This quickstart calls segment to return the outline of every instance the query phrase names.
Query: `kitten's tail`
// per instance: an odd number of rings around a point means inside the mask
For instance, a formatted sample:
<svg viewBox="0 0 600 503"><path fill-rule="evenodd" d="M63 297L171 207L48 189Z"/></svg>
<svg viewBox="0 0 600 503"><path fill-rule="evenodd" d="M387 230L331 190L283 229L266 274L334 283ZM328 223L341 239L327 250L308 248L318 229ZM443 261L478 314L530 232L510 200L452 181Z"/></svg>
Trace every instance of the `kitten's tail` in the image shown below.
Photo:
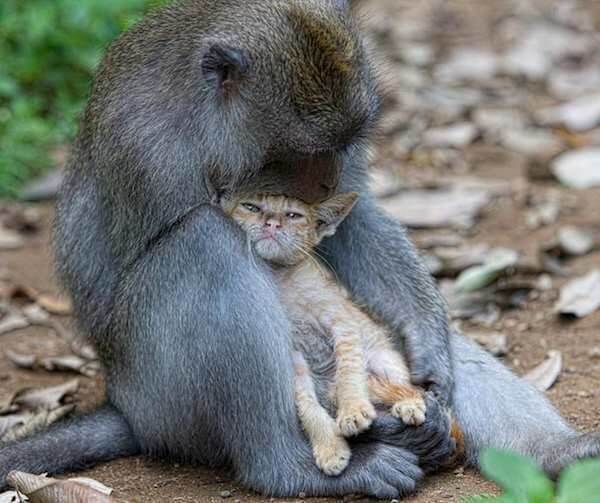
<svg viewBox="0 0 600 503"><path fill-rule="evenodd" d="M57 423L45 431L23 440L0 446L0 487L6 486L6 477L11 470L18 470L37 474L48 472L54 474L88 467L100 462L137 454L140 452L140 448L123 416L111 406L107 405L89 414L81 415L69 420Z"/></svg>
<svg viewBox="0 0 600 503"><path fill-rule="evenodd" d="M467 462L477 464L481 450L488 447L512 450L535 458L550 476L557 476L562 469L578 459L600 456L600 433L584 434L574 431L563 419L542 393L525 381L516 376L494 358L475 344L456 334L452 334L451 343L455 364L454 413L464 434Z"/></svg>

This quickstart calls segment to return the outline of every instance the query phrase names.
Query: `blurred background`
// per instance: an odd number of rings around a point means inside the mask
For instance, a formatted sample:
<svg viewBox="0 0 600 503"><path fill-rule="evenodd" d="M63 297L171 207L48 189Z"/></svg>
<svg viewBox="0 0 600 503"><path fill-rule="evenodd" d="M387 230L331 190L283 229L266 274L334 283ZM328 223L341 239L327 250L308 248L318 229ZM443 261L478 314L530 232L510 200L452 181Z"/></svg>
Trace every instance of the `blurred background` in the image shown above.
<svg viewBox="0 0 600 503"><path fill-rule="evenodd" d="M74 136L78 118L88 94L93 74L106 46L122 31L139 19L148 9L159 4L160 0L1 0L0 5L0 196L15 196L27 180L52 166L63 162L65 147Z"/></svg>
<svg viewBox="0 0 600 503"><path fill-rule="evenodd" d="M382 206L405 226L446 297L452 325L544 390L568 420L581 430L600 430L600 1L589 0L359 0L358 10L375 57L386 96L384 120L372 151L372 187ZM39 410L10 403L29 386L49 394L55 419L76 409L87 410L103 399L103 375L92 349L76 339L68 299L63 298L54 276L50 243L54 196L62 167L90 86L93 71L108 43L150 9L159 4L158 0L0 0L0 340L0 400L6 399L11 413L0 413L0 442L39 418ZM232 496L234 501L265 501L233 484L226 473L129 458L102 466L86 473L112 486L128 501L218 501ZM470 495L498 490L475 472L461 468L428 478L410 503L461 502Z"/></svg>

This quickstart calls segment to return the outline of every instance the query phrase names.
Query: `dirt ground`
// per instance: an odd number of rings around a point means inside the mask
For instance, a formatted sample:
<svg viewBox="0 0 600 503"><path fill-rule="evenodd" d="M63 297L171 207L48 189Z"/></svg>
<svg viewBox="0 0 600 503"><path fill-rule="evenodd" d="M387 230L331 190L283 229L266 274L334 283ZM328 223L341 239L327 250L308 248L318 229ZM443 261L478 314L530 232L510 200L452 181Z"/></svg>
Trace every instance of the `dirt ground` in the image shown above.
<svg viewBox="0 0 600 503"><path fill-rule="evenodd" d="M541 362L549 350L561 350L564 359L562 372L558 381L547 393L566 418L579 430L600 430L600 356L600 311L576 321L559 319L552 309L559 290L568 279L554 275L552 289L542 295L531 295L522 308L502 311L492 328L507 334L509 350L504 362L521 374ZM533 229L526 223L521 189L488 205L478 223L464 238L467 245L482 243L516 249L526 257L536 257L540 244L554 237L561 226L574 225L600 230L600 188L580 190L568 189L551 180L527 181L527 159L479 140L459 152L469 165L468 176L501 179L526 188L528 196L542 196L552 189L565 203L556 222ZM225 472L198 467L189 467L137 458L130 458L103 464L85 472L85 476L93 477L114 488L116 497L133 502L202 502L226 500L255 502L273 501L248 492L232 483ZM0 251L0 269L6 269L12 281L56 294L58 287L54 277L49 243L52 205L37 206L43 215L43 230L27 238L26 246L16 251ZM487 2L458 0L445 2L445 19L454 21L440 24L438 36L448 44L485 44L489 42L488 29L511 4L507 1ZM427 477L421 485L418 493L405 501L413 503L458 502L468 495L496 492L494 485L484 480L474 470L459 468ZM3 335L1 349L41 355L67 354L69 350L64 342L44 328L32 327ZM70 373L18 370L4 355L0 355L0 398L24 386L57 384L74 377ZM384 165L394 164L394 170L407 179L438 176L461 177L463 170L431 165L424 168L409 163L405 166L394 158L394 138L387 136L379 140L374 163ZM92 378L77 376L81 386L74 399L79 409L87 410L103 399L103 385L101 377ZM366 2L366 10L376 10L368 23L376 23L381 15L401 17L409 2ZM566 262L576 276L600 267L600 250ZM585 3L594 21L600 20L600 9L592 1ZM417 242L437 231L411 231ZM394 49L384 43L382 49L388 53ZM62 316L61 321L69 326L70 320ZM462 328L469 329L469 323L464 323ZM337 500L317 499L324 502Z"/></svg>

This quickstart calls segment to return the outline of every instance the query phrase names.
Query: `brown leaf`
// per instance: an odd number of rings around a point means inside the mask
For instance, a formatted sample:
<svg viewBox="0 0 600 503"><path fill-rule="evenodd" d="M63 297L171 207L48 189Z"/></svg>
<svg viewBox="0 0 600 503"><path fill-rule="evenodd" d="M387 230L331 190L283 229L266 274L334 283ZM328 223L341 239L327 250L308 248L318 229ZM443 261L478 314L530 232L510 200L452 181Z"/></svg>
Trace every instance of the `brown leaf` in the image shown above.
<svg viewBox="0 0 600 503"><path fill-rule="evenodd" d="M5 334L10 332L28 327L31 323L24 315L17 311L11 310L0 320L0 335Z"/></svg>
<svg viewBox="0 0 600 503"><path fill-rule="evenodd" d="M13 284L9 283L4 285L0 289L0 297L9 300L15 300L24 299L35 303L49 313L60 315L66 315L70 314L72 310L72 306L69 300L57 295L46 293L42 293L32 287L25 285Z"/></svg>
<svg viewBox="0 0 600 503"><path fill-rule="evenodd" d="M42 409L51 410L56 409L61 406L63 401L75 393L78 389L79 383L77 378L60 385L41 389L37 388L25 388L19 391L14 397L12 402L17 405L27 408L34 409Z"/></svg>
<svg viewBox="0 0 600 503"><path fill-rule="evenodd" d="M47 311L52 314L61 315L67 315L71 314L72 310L72 306L70 301L62 297L48 294L40 294L36 300L37 304Z"/></svg>
<svg viewBox="0 0 600 503"><path fill-rule="evenodd" d="M62 480L47 477L43 475L35 475L23 472L13 471L7 475L7 482L21 493L27 496L31 503L113 503L117 501L109 495L113 490L94 480L85 478Z"/></svg>
<svg viewBox="0 0 600 503"><path fill-rule="evenodd" d="M529 382L540 391L545 391L551 388L561 373L562 367L562 354L558 351L553 350L548 352L548 358L536 367L523 376L524 379Z"/></svg>

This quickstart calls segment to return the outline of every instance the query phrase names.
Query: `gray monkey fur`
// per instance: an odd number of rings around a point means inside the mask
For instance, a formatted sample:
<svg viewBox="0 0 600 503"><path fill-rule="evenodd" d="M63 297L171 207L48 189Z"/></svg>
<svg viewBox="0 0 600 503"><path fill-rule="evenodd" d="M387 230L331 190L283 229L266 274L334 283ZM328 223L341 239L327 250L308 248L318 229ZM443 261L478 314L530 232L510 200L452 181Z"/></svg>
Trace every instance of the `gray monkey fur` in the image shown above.
<svg viewBox="0 0 600 503"><path fill-rule="evenodd" d="M360 492L379 497L396 497L413 491L424 470L436 469L452 452L447 415L437 399L428 395L428 417L423 427L409 428L390 417L379 418L370 431L354 440L352 463L340 477L325 477L316 467L297 420L293 403L289 327L267 269L251 257L240 231L210 204L212 186L240 185L272 188L305 198L326 196L334 188L361 191L362 199L335 235L321 249L342 281L384 321L401 333L416 381L429 384L442 401L450 400L465 435L469 461L475 463L482 447L509 447L535 456L552 475L574 459L600 454L598 436L574 433L545 398L480 349L448 331L444 303L400 225L384 215L367 193L364 152L348 143L353 136L365 136L376 120L379 99L367 58L353 40L357 31L343 4L333 0L246 1L200 0L179 3L152 15L114 43L101 66L78 136L58 207L55 245L61 278L73 297L80 329L94 341L105 364L109 404L98 411L67 421L31 438L0 448L0 480L12 469L54 473L136 453L214 465L229 464L237 480L248 487L271 495L329 495ZM356 58L342 86L337 79L321 81L320 114L310 110L311 100L293 100L307 91L302 84L316 35L324 55L330 40L351 47ZM335 54L332 60L318 58L322 75L340 70ZM273 9L274 4L298 7L291 17ZM299 50L291 60L280 48ZM244 98L252 96L252 110Z"/></svg>

